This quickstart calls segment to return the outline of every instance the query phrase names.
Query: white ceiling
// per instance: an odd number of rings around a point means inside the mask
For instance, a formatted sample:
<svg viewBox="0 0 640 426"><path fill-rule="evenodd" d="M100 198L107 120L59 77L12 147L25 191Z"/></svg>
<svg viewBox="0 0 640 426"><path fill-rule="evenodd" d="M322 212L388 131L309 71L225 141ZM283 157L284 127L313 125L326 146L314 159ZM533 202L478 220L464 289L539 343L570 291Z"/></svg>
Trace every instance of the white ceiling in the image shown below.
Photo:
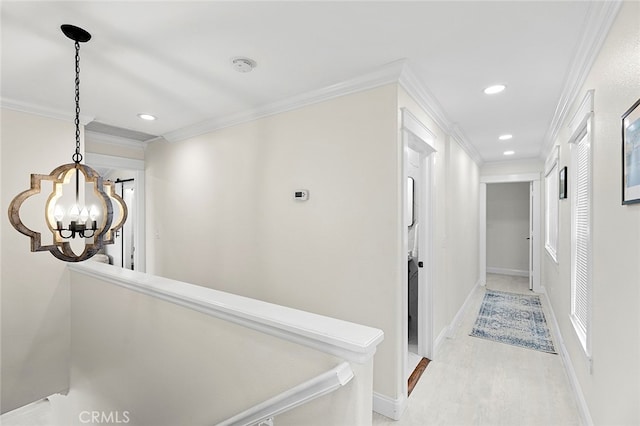
<svg viewBox="0 0 640 426"><path fill-rule="evenodd" d="M538 158L571 74L588 33L593 31L594 2L573 1L371 2L287 2L139 1L117 2L2 2L1 96L3 104L73 115L74 45L58 29L64 22L79 26L92 33L93 39L81 47L81 113L102 123L159 136L206 121L261 107L366 74L389 63L405 59L424 88L434 96L450 124L454 124L484 162L504 160L503 151L510 149L517 153L508 159ZM251 73L237 73L231 66L231 57L248 56L259 64ZM489 98L481 89L493 83L506 83L507 91ZM146 123L136 116L144 111L156 115L158 120ZM500 142L497 137L505 132L515 135L510 142Z"/></svg>

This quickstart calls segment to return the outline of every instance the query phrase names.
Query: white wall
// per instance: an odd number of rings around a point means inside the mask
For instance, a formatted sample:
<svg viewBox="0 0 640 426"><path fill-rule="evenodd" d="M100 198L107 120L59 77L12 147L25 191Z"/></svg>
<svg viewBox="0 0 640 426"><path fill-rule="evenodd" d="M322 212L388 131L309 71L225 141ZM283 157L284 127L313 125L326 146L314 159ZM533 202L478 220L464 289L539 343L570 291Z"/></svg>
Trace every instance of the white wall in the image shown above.
<svg viewBox="0 0 640 426"><path fill-rule="evenodd" d="M47 252L30 253L30 239L16 231L9 222L6 213L11 200L22 191L29 189L31 173L48 174L57 166L72 162L71 157L75 148L73 123L2 109L1 123L1 178L3 219L0 223L2 268L1 272L2 344L2 398L0 405L5 412L67 388L70 344L69 325L69 288L65 265ZM39 196L40 204L28 201L23 204L23 222L30 227L45 230L43 207L48 195L43 184L43 195ZM43 244L47 241L44 233Z"/></svg>
<svg viewBox="0 0 640 426"><path fill-rule="evenodd" d="M487 246L486 251L488 272L511 274L528 274L529 268L529 222L530 186L529 182L519 182L517 183L495 183L487 185L486 203L487 207L486 220L487 224L486 237Z"/></svg>
<svg viewBox="0 0 640 426"><path fill-rule="evenodd" d="M483 164L480 170L480 175L484 177L489 176L500 176L520 174L541 173L544 167L544 161L536 159L529 159L525 160L505 161L487 163Z"/></svg>
<svg viewBox="0 0 640 426"><path fill-rule="evenodd" d="M479 168L466 153L456 141L449 141L447 152L447 175L446 194L447 198L446 217L446 223L447 235L445 239L445 247L447 259L448 271L446 294L446 298L448 325L452 321L474 286L479 283L480 277L479 252Z"/></svg>
<svg viewBox="0 0 640 426"><path fill-rule="evenodd" d="M148 272L383 329L386 339L378 348L375 360L374 390L395 399L400 386L400 343L405 337L400 334L400 288L401 268L406 268L406 259L399 265L402 220L399 207L401 151L397 131L397 91L395 85L388 85L227 128L174 144L153 142L146 150L148 263ZM310 196L307 202L293 201L295 189L309 189Z"/></svg>
<svg viewBox="0 0 640 426"><path fill-rule="evenodd" d="M593 368L592 372L569 320L570 306L570 199L560 202L558 265L546 254L543 258L543 280L562 333L564 341L594 424L640 425L640 363L640 284L640 205L621 206L621 116L640 96L640 3L631 1L624 3L568 117L572 117L587 90L594 89L594 135L592 145L592 171L593 175L592 210L593 277L592 348ZM560 145L560 167L570 166L569 130L565 121L556 142ZM569 180L569 198L574 187Z"/></svg>
<svg viewBox="0 0 640 426"><path fill-rule="evenodd" d="M148 295L115 285L105 280L73 272L71 276L72 306L72 332L71 389L67 397L55 399L52 406L59 425L82 425L87 417L86 411L99 411L128 418L127 423L140 426L213 425L333 368L344 361L337 357L201 313ZM346 385L331 393L277 417L275 423L279 425L371 425L372 359L361 364L351 363L355 377Z"/></svg>

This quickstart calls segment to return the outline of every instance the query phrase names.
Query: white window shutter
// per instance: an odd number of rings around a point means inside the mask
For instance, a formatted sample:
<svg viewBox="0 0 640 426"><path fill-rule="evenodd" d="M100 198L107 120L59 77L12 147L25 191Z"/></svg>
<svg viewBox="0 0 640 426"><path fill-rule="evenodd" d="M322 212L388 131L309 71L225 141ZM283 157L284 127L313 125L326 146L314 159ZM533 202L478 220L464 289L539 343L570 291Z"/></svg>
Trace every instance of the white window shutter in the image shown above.
<svg viewBox="0 0 640 426"><path fill-rule="evenodd" d="M575 163L576 175L574 202L574 252L574 273L572 289L572 313L574 322L580 337L585 339L588 330L589 314L590 251L590 148L588 139L586 135L576 144L576 159Z"/></svg>

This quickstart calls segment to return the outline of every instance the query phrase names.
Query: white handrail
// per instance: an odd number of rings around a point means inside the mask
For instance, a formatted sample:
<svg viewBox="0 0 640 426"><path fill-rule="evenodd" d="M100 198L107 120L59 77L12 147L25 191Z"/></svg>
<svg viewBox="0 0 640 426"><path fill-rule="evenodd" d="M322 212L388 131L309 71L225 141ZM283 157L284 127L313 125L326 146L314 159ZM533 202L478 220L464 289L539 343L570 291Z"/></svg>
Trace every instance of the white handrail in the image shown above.
<svg viewBox="0 0 640 426"><path fill-rule="evenodd" d="M327 394L347 384L354 376L354 374L348 362L344 362L336 367L286 391L276 396L254 406L222 422L217 424L217 426L246 426L253 425L287 411L312 400Z"/></svg>
<svg viewBox="0 0 640 426"><path fill-rule="evenodd" d="M135 271L128 270L101 263L88 261L69 265L69 269L75 272L109 282L122 287L145 294L218 318L327 353L348 361L363 364L374 356L377 346L384 338L383 330L320 315L212 289Z"/></svg>

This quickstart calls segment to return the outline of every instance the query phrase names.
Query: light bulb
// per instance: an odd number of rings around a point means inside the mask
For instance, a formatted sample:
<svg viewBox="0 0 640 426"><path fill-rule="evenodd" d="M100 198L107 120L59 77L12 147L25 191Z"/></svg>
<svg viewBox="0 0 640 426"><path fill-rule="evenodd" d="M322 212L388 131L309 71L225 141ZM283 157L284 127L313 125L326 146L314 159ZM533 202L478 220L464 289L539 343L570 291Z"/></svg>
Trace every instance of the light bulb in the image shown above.
<svg viewBox="0 0 640 426"><path fill-rule="evenodd" d="M99 215L99 211L97 207L94 205L90 207L89 216L91 220L92 221L96 221Z"/></svg>
<svg viewBox="0 0 640 426"><path fill-rule="evenodd" d="M69 216L72 222L73 221L77 221L80 214L80 210L78 205L76 203L69 211Z"/></svg>
<svg viewBox="0 0 640 426"><path fill-rule="evenodd" d="M79 217L81 223L86 223L87 219L89 218L89 213L86 207L83 207Z"/></svg>
<svg viewBox="0 0 640 426"><path fill-rule="evenodd" d="M59 222L64 218L64 211L60 205L56 205L54 211L54 219Z"/></svg>

